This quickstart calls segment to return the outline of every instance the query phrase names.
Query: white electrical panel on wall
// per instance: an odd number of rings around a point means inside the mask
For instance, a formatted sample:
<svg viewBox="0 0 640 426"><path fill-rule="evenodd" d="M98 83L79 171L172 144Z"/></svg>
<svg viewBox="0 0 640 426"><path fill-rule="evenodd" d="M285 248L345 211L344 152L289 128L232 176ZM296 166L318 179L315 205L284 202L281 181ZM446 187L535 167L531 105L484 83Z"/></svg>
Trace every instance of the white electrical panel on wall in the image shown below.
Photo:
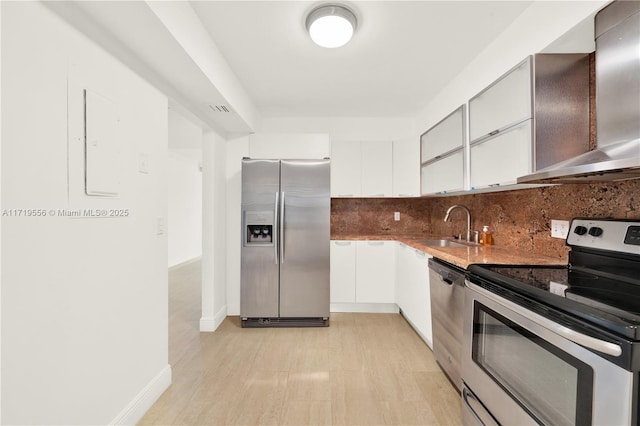
<svg viewBox="0 0 640 426"><path fill-rule="evenodd" d="M115 105L109 99L85 89L84 94L85 145L85 193L90 196L114 197L118 196L119 182L119 145L116 135L117 118Z"/></svg>

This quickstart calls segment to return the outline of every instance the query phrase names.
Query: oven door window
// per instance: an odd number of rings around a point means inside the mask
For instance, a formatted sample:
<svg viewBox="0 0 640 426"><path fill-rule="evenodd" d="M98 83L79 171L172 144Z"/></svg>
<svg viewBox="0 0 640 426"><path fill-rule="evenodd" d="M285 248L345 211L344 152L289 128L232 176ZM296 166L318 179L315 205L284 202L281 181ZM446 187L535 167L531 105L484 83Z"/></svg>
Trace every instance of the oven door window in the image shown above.
<svg viewBox="0 0 640 426"><path fill-rule="evenodd" d="M593 369L588 365L476 301L474 309L474 325L472 355L473 360L482 369L531 415L543 424L562 425L591 424L593 389Z"/></svg>

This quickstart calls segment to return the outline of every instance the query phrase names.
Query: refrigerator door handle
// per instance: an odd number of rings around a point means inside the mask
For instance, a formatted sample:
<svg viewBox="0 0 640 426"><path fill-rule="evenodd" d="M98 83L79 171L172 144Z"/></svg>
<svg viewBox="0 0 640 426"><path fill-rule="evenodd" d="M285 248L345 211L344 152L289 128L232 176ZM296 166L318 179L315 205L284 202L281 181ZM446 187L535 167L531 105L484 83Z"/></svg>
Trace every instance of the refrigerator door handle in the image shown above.
<svg viewBox="0 0 640 426"><path fill-rule="evenodd" d="M280 204L279 233L280 261L282 265L284 264L285 252L284 241L285 241L284 237L285 207L285 191L281 191Z"/></svg>
<svg viewBox="0 0 640 426"><path fill-rule="evenodd" d="M278 229L278 216L279 192L275 192L274 213L274 219L273 223L275 224L275 228L273 231L273 238L274 254L275 264L278 265L278 244L279 240Z"/></svg>

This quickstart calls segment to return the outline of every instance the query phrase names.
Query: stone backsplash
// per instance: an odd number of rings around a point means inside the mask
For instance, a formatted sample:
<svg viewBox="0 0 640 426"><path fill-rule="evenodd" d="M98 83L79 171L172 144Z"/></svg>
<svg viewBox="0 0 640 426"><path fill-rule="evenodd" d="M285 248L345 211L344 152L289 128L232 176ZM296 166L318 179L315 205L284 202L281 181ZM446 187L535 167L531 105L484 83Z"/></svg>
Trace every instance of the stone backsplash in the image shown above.
<svg viewBox="0 0 640 426"><path fill-rule="evenodd" d="M466 213L460 209L453 210L449 223L443 221L446 210L450 205L459 204L468 207L471 212L471 230L481 230L483 225L488 225L493 234L494 244L541 255L556 257L566 263L568 250L562 239L550 238L551 219L570 220L575 217L634 219L640 220L640 178L636 180L598 184L571 184L498 192L423 198L333 198L331 205L331 235L348 234L412 235L424 234L446 236L462 233L466 230ZM400 212L400 221L394 221L394 212Z"/></svg>

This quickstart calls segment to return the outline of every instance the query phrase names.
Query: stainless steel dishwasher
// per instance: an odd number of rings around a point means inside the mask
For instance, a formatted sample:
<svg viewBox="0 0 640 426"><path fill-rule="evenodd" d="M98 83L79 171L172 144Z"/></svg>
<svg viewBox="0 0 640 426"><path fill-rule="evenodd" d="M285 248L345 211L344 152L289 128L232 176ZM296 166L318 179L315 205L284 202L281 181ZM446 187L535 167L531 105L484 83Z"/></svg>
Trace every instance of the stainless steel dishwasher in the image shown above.
<svg viewBox="0 0 640 426"><path fill-rule="evenodd" d="M445 373L458 390L462 391L462 382L460 370L463 329L464 284L465 270L436 258L428 260L429 270L432 324L433 338L433 348L436 359Z"/></svg>

